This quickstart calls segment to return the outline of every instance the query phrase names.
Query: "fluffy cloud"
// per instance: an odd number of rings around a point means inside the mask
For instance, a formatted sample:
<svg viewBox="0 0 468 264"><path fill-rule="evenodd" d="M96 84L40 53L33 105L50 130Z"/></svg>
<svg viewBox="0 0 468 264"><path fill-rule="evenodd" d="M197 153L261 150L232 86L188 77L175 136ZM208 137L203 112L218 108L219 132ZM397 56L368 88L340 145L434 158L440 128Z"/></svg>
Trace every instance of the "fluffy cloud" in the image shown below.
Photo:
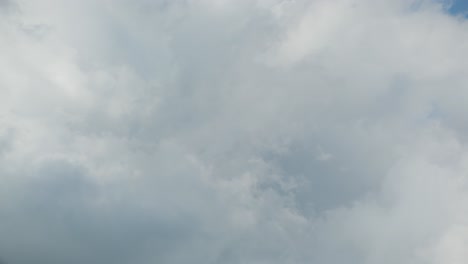
<svg viewBox="0 0 468 264"><path fill-rule="evenodd" d="M448 14L446 1L323 0L251 0L128 1L17 0L0 2L0 199L0 255L6 263L125 263L362 263L459 264L468 262L468 186L467 109L466 102L468 24L461 18Z"/></svg>

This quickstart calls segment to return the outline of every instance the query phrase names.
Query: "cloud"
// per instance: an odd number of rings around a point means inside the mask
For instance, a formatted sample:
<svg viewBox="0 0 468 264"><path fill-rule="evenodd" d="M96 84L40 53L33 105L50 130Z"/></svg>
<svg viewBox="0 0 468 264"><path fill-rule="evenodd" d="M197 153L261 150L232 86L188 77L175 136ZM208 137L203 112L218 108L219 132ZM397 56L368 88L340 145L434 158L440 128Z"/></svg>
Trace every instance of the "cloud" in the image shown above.
<svg viewBox="0 0 468 264"><path fill-rule="evenodd" d="M455 264L467 262L467 184L466 110L464 86L468 67L465 57L468 34L466 21L450 15L441 1L268 0L246 1L156 1L136 0L93 1L20 0L3 2L15 7L15 12L2 13L0 20L0 180L0 256L7 263L245 263L367 263Z"/></svg>

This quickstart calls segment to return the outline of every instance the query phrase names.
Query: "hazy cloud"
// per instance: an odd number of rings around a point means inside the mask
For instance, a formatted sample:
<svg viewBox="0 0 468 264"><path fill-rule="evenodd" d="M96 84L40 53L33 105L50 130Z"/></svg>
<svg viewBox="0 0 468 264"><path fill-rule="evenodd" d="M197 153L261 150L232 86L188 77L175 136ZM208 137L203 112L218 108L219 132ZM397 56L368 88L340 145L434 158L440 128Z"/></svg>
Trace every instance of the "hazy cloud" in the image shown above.
<svg viewBox="0 0 468 264"><path fill-rule="evenodd" d="M78 263L331 263L368 263L455 264L468 262L468 195L466 171L468 167L466 84L468 80L468 29L466 21L448 13L448 1L368 0L254 0L98 1L16 0L15 10L0 20L0 253L5 263ZM9 1L0 1L0 9L11 5Z"/></svg>

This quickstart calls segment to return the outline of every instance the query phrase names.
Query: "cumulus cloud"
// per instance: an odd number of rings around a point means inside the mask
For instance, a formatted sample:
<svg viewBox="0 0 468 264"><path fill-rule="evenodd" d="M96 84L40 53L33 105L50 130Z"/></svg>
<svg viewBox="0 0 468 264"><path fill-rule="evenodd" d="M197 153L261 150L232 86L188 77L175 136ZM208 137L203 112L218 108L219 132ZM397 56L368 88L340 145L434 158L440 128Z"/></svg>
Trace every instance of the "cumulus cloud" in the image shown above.
<svg viewBox="0 0 468 264"><path fill-rule="evenodd" d="M426 0L311 0L188 0L111 0L0 1L0 191L0 256L5 263L114 263L131 264L162 263L368 263L455 264L468 262L468 187L467 109L466 102L468 22L449 13L450 2Z"/></svg>

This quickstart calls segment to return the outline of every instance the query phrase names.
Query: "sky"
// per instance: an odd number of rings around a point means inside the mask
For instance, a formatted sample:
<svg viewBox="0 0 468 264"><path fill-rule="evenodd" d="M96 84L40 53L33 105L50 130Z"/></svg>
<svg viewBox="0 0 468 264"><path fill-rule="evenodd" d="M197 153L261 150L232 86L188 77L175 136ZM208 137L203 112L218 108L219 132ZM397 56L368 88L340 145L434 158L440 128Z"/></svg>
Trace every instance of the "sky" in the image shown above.
<svg viewBox="0 0 468 264"><path fill-rule="evenodd" d="M450 6L450 12L456 15L462 15L466 17L468 13L468 1L464 0L456 0L452 2Z"/></svg>
<svg viewBox="0 0 468 264"><path fill-rule="evenodd" d="M465 1L415 0L0 0L0 260L6 264L151 264L309 264L461 264L468 263L468 89L468 22L458 14L467 8Z"/></svg>

